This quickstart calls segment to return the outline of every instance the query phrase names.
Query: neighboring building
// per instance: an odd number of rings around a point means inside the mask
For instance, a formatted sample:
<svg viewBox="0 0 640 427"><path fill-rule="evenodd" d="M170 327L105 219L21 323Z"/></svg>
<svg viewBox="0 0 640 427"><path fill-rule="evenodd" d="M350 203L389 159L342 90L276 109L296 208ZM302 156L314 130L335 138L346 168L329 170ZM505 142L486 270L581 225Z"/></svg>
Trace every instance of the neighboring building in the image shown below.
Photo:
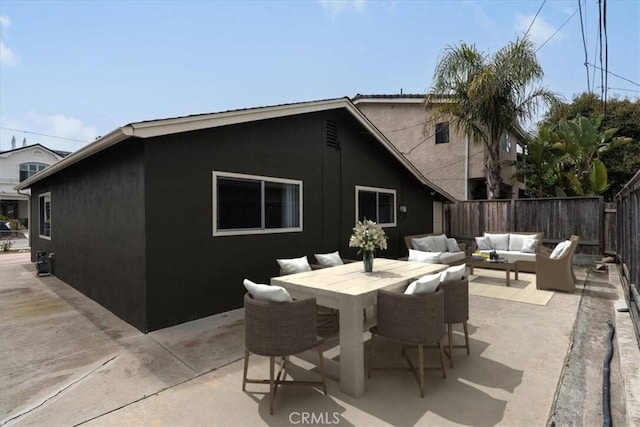
<svg viewBox="0 0 640 427"><path fill-rule="evenodd" d="M389 238L388 250L377 252L378 257L398 258L407 254L402 236L431 232L440 219L434 219L433 205L455 200L426 179L347 98L342 98L131 123L115 130L18 186L22 190L30 188L33 223L31 234L32 259L37 251L54 252L54 274L142 331L150 331L243 306L243 278L265 283L280 271L275 259L308 256L313 263L313 254L338 250L345 259L359 257L348 243L355 220L365 216L382 224Z"/></svg>
<svg viewBox="0 0 640 427"><path fill-rule="evenodd" d="M486 182L484 167L488 154L483 145L473 143L457 131L451 122L443 120L436 124L425 135L425 125L432 116L433 107L425 109L425 95L408 94L392 95L364 95L358 94L351 100L367 117L426 178L460 201L486 197ZM501 160L515 160L517 156L517 138L511 135L506 135L501 144ZM512 197L518 198L518 190L525 188L523 184L512 179L515 169L512 165L502 169L503 183L511 186ZM446 96L441 101L446 103Z"/></svg>
<svg viewBox="0 0 640 427"><path fill-rule="evenodd" d="M19 193L13 188L18 184L49 166L59 161L71 153L49 149L40 144L31 144L5 151L0 151L0 214L10 218L14 218L27 226L29 210L28 206L29 190Z"/></svg>

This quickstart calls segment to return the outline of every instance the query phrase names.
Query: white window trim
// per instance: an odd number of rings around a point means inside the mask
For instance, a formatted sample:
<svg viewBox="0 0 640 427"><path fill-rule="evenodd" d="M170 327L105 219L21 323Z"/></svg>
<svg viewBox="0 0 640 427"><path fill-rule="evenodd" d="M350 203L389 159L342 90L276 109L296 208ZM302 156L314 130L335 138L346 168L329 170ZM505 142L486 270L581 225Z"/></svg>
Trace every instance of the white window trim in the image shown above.
<svg viewBox="0 0 640 427"><path fill-rule="evenodd" d="M360 186L355 186L355 222L357 223L359 220L359 191L363 190L364 191L375 192L380 193L393 194L394 205L393 206L393 217L394 221L391 223L379 223L377 224L384 228L397 227L397 214L396 210L397 206L397 193L395 189L380 188L376 187ZM379 212L377 212L377 216L379 217Z"/></svg>
<svg viewBox="0 0 640 427"><path fill-rule="evenodd" d="M245 174L226 172L212 171L212 182L213 186L212 193L212 236L219 236L246 235L259 234L290 233L303 231L303 181L297 180L273 177ZM247 179L265 182L264 181L288 184L296 184L299 188L299 227L287 228L278 228L268 229L264 228L248 229L222 230L217 229L217 177L226 178Z"/></svg>
<svg viewBox="0 0 640 427"><path fill-rule="evenodd" d="M51 211L49 214L50 230L50 235L48 236L42 234L41 223L42 215L44 214L41 210L41 199L45 198L45 202L47 197L50 204L51 202L51 192L43 193L38 195L38 223L39 237L46 240L51 240L52 229L51 224L51 217L52 219Z"/></svg>

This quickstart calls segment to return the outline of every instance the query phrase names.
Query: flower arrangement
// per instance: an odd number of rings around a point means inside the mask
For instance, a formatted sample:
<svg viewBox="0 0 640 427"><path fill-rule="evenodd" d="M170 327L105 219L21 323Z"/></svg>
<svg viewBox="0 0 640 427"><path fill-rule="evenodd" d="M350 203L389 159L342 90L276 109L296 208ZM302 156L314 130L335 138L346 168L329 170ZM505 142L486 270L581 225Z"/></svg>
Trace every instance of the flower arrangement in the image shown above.
<svg viewBox="0 0 640 427"><path fill-rule="evenodd" d="M377 249L387 250L387 237L383 229L376 223L365 218L364 221L358 221L353 229L353 232L350 238L349 247L358 247L358 253L369 252L373 253Z"/></svg>

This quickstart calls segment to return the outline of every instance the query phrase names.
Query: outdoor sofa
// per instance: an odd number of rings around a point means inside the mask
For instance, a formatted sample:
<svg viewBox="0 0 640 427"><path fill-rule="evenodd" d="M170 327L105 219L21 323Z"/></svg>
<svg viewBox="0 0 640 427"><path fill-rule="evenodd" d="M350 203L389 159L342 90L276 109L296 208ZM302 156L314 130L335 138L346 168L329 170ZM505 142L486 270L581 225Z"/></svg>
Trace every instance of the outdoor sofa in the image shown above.
<svg viewBox="0 0 640 427"><path fill-rule="evenodd" d="M432 234L409 235L404 237L405 243L410 254L409 258L402 258L411 260L412 251L419 251L418 257L424 254L429 254L433 257L429 261L421 260L423 262L453 265L458 265L464 263L466 243L457 243L455 239L449 238L444 234Z"/></svg>
<svg viewBox="0 0 640 427"><path fill-rule="evenodd" d="M474 251L486 254L495 251L499 257L504 258L510 262L518 261L518 271L536 273L536 254L540 253L542 245L542 233L536 232L484 232L483 236L475 239Z"/></svg>

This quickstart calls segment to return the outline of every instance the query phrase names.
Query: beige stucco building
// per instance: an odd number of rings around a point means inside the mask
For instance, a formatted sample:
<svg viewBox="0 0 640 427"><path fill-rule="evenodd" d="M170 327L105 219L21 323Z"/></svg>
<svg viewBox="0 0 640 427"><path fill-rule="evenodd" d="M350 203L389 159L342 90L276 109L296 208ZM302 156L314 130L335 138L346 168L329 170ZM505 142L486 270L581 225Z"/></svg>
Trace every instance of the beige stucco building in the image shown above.
<svg viewBox="0 0 640 427"><path fill-rule="evenodd" d="M430 118L429 110L425 108L425 95L402 94L398 95L359 95L353 97L353 102L371 121L418 169L429 180L459 200L471 200L485 194L486 184L484 165L488 157L485 146L474 143L454 128L446 119L425 128ZM517 160L517 144L514 136L506 135L501 144L501 160ZM515 167L507 166L502 169L503 182L512 186L512 198L518 198L518 190L523 188L522 184L511 178L515 172Z"/></svg>

